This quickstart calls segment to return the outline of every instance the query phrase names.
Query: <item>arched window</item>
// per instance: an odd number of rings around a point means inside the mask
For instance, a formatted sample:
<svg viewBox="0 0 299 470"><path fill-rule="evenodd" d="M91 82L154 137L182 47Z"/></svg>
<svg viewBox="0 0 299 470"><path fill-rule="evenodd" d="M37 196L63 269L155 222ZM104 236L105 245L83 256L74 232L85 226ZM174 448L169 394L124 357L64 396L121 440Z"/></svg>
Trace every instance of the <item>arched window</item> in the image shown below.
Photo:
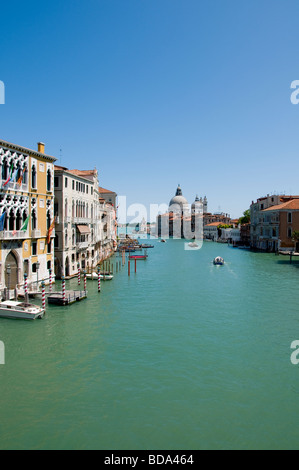
<svg viewBox="0 0 299 470"><path fill-rule="evenodd" d="M74 219L75 215L75 203L73 199L72 204L72 216Z"/></svg>
<svg viewBox="0 0 299 470"><path fill-rule="evenodd" d="M16 230L19 231L21 229L22 225L22 217L21 210L19 209L17 210L16 219Z"/></svg>
<svg viewBox="0 0 299 470"><path fill-rule="evenodd" d="M13 209L11 209L9 213L9 229L10 231L14 231L15 229L15 215Z"/></svg>
<svg viewBox="0 0 299 470"><path fill-rule="evenodd" d="M36 169L35 165L34 164L32 167L31 174L31 185L33 189L36 189L37 187Z"/></svg>
<svg viewBox="0 0 299 470"><path fill-rule="evenodd" d="M49 191L50 193L52 185L51 171L52 170L48 169L47 174L47 191Z"/></svg>
<svg viewBox="0 0 299 470"><path fill-rule="evenodd" d="M5 159L2 166L2 179L6 181L8 178L8 164L7 159Z"/></svg>
<svg viewBox="0 0 299 470"><path fill-rule="evenodd" d="M65 217L68 217L68 202L66 198L65 201Z"/></svg>
<svg viewBox="0 0 299 470"><path fill-rule="evenodd" d="M25 184L23 185L28 184L28 169L26 165L23 170L24 174L23 172L23 178L22 183Z"/></svg>
<svg viewBox="0 0 299 470"><path fill-rule="evenodd" d="M47 212L47 230L49 230L51 225L51 213L49 209Z"/></svg>
<svg viewBox="0 0 299 470"><path fill-rule="evenodd" d="M37 228L37 223L36 210L34 209L33 208L31 220L32 224L32 230L36 230Z"/></svg>

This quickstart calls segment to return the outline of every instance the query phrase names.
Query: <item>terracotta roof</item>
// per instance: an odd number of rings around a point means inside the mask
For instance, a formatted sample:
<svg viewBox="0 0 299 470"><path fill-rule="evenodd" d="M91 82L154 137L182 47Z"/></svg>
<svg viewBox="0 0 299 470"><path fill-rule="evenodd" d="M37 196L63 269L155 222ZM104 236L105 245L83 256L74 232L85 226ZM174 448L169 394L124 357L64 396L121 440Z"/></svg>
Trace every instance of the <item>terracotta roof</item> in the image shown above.
<svg viewBox="0 0 299 470"><path fill-rule="evenodd" d="M101 187L99 187L99 193L109 193L114 194L116 193L112 191Z"/></svg>
<svg viewBox="0 0 299 470"><path fill-rule="evenodd" d="M84 176L82 177L94 176L96 174L96 170L79 170L76 169L72 170L67 170L70 171L68 172L77 176Z"/></svg>
<svg viewBox="0 0 299 470"><path fill-rule="evenodd" d="M69 170L65 167L60 166L56 165L54 165L54 170L61 170L66 171Z"/></svg>
<svg viewBox="0 0 299 470"><path fill-rule="evenodd" d="M223 224L223 222L214 222L209 224L208 224L205 226L212 227L210 226L218 227L218 226Z"/></svg>
<svg viewBox="0 0 299 470"><path fill-rule="evenodd" d="M286 210L299 210L299 199L294 199L285 203L278 205L270 207L262 211L263 212L277 211Z"/></svg>

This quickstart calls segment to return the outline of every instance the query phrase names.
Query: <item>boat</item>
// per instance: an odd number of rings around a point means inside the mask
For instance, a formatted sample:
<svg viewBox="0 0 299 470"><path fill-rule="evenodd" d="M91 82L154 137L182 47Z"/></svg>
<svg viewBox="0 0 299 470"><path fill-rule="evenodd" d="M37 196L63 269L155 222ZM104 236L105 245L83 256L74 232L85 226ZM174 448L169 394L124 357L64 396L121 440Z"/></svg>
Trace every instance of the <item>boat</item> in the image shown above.
<svg viewBox="0 0 299 470"><path fill-rule="evenodd" d="M224 265L225 261L224 263L224 259L219 256L217 257L213 260L213 264L216 265Z"/></svg>
<svg viewBox="0 0 299 470"><path fill-rule="evenodd" d="M162 239L161 242L162 243L166 243L166 240Z"/></svg>
<svg viewBox="0 0 299 470"><path fill-rule="evenodd" d="M154 247L154 245L144 244L143 244L139 246L143 249L155 248Z"/></svg>
<svg viewBox="0 0 299 470"><path fill-rule="evenodd" d="M193 248L197 248L200 246L198 244L194 242L190 242L188 245L189 247Z"/></svg>
<svg viewBox="0 0 299 470"><path fill-rule="evenodd" d="M146 254L142 255L135 255L129 256L129 260L146 260L148 257L148 255Z"/></svg>
<svg viewBox="0 0 299 470"><path fill-rule="evenodd" d="M13 301L8 300L6 301L0 302L0 317L2 318L15 319L34 320L43 318L45 314L45 310L38 306L29 303Z"/></svg>
<svg viewBox="0 0 299 470"><path fill-rule="evenodd" d="M113 275L109 274L100 274L100 279L104 281L113 280ZM94 272L90 274L86 274L86 278L89 280L98 280L98 273Z"/></svg>

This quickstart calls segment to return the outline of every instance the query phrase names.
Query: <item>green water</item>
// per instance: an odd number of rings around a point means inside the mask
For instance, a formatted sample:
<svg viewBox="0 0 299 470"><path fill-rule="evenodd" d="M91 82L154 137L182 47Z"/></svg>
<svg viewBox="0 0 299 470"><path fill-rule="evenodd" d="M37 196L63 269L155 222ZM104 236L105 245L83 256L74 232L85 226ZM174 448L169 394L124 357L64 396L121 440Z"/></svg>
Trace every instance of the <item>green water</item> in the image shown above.
<svg viewBox="0 0 299 470"><path fill-rule="evenodd" d="M299 449L299 443L299 368L290 363L290 343L299 338L299 310L298 306L299 264L289 265L286 261L273 255L253 253L207 242L201 251L184 251L182 241L169 241L165 244L154 241L155 249L149 251L149 260L138 262L138 273L128 278L126 268L116 275L112 282L102 283L102 294L97 294L97 282L88 281L89 299L67 308L49 307L45 320L33 322L0 320L0 340L5 343L6 364L0 367L0 449L147 449L152 450L169 449ZM210 261L217 255L223 256L228 263L222 267L214 267ZM77 287L77 280L72 280L67 287Z"/></svg>

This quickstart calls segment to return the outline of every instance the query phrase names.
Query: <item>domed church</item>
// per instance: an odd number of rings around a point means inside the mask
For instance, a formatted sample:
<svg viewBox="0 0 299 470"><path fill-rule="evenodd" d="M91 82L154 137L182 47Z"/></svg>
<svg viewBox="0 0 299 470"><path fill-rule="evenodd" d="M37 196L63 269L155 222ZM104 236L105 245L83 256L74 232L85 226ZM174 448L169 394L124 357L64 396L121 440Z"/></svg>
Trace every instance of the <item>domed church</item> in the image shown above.
<svg viewBox="0 0 299 470"><path fill-rule="evenodd" d="M183 195L182 188L178 185L175 196L171 200L169 204L169 212L176 213L181 213L184 211L186 215L189 211L189 205L187 199ZM202 207L204 213L208 213L208 201L206 195L203 200L202 196L200 200L197 194L196 198L191 207L191 213L194 214L198 212Z"/></svg>
<svg viewBox="0 0 299 470"><path fill-rule="evenodd" d="M178 185L175 196L172 198L169 204L169 212L177 212L181 213L183 210L184 212L188 211L188 202L186 198L183 195L180 185Z"/></svg>

